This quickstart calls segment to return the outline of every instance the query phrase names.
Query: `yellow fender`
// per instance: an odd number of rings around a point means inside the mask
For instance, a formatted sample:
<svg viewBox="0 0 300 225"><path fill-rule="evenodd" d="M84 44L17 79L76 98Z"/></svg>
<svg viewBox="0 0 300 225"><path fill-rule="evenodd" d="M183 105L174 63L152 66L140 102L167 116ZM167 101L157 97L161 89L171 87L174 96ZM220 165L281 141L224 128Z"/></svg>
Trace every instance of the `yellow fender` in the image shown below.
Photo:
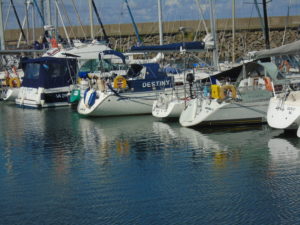
<svg viewBox="0 0 300 225"><path fill-rule="evenodd" d="M9 85L11 88L16 87L20 87L21 85L20 79L16 77L12 78L10 78L9 81Z"/></svg>
<svg viewBox="0 0 300 225"><path fill-rule="evenodd" d="M122 76L120 75L116 77L113 82L113 87L116 88L121 89L125 89L127 86L127 80Z"/></svg>
<svg viewBox="0 0 300 225"><path fill-rule="evenodd" d="M236 99L237 97L237 92L235 86L231 85L224 85L220 87L220 91L219 96L220 96L219 98L223 100L226 96L224 92L227 90L231 91L231 98Z"/></svg>

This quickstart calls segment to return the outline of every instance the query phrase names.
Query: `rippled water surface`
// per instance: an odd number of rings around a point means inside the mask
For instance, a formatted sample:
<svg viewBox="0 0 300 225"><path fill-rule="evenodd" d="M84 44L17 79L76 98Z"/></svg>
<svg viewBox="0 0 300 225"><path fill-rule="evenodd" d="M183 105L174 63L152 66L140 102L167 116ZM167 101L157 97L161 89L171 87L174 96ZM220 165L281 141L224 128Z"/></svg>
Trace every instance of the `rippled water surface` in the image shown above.
<svg viewBox="0 0 300 225"><path fill-rule="evenodd" d="M282 131L272 130L266 126L230 129L198 130L180 127L177 122L163 123L149 116L102 118L82 118L75 112L69 109L30 110L17 108L0 102L0 224L148 224L300 224L300 140L293 135L284 135Z"/></svg>

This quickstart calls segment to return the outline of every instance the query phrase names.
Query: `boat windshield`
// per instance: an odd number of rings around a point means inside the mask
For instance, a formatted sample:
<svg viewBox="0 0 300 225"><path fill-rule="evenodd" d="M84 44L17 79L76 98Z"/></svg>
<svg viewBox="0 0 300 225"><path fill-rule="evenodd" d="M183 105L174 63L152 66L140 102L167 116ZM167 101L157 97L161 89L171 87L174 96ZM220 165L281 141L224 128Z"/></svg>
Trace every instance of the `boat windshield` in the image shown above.
<svg viewBox="0 0 300 225"><path fill-rule="evenodd" d="M120 64L114 63L109 59L102 59L100 62L99 59L92 59L90 60L89 60L85 63L84 63L80 69L80 72L95 72L99 71L108 72L114 70L127 70L128 68L128 66L124 64Z"/></svg>
<svg viewBox="0 0 300 225"><path fill-rule="evenodd" d="M111 59L102 59L100 62L100 70L106 72L108 72L114 70L128 70L129 67L126 65L125 64L113 63Z"/></svg>
<svg viewBox="0 0 300 225"><path fill-rule="evenodd" d="M295 76L299 77L300 75L300 56L298 55L282 55L280 56L276 56L274 61L279 70L279 71L283 76L284 77L291 77Z"/></svg>
<svg viewBox="0 0 300 225"><path fill-rule="evenodd" d="M89 60L82 65L80 69L80 72L92 72L99 71L99 59L93 59Z"/></svg>
<svg viewBox="0 0 300 225"><path fill-rule="evenodd" d="M40 70L40 66L42 66L38 63L28 63L26 64L25 73L26 79L36 80L39 78Z"/></svg>
<svg viewBox="0 0 300 225"><path fill-rule="evenodd" d="M169 65L174 68L176 68L183 71L184 70L194 68L209 68L210 66L210 64L199 58L195 56L190 56L186 59L181 59L171 60Z"/></svg>

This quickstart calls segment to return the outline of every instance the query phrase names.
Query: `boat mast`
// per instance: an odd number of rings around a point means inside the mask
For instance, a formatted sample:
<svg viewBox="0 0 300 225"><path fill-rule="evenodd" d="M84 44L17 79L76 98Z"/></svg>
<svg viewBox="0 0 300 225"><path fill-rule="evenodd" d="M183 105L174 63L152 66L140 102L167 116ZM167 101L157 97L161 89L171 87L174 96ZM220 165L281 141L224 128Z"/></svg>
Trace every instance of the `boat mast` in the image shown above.
<svg viewBox="0 0 300 225"><path fill-rule="evenodd" d="M27 45L29 45L29 38L30 40L29 35L29 14L30 0L25 0L25 11L26 17L25 15L26 19L26 31L27 41Z"/></svg>
<svg viewBox="0 0 300 225"><path fill-rule="evenodd" d="M16 10L13 0L10 0L15 16L16 17L19 28L21 31L21 33L25 41L27 42L27 39L23 29L23 27L20 22L19 17ZM17 47L19 47L19 42L18 45ZM24 21L25 23L25 20Z"/></svg>
<svg viewBox="0 0 300 225"><path fill-rule="evenodd" d="M92 5L96 15L98 22L100 25L102 32L104 36L105 41L108 43L109 43L109 39L107 35L103 24L100 18L100 15L99 14L96 6L94 0L92 0Z"/></svg>
<svg viewBox="0 0 300 225"><path fill-rule="evenodd" d="M55 26L54 24L55 28L56 33L55 31L56 39L58 39L59 33L58 34L59 30L58 31L59 23L59 15L58 10L55 6L55 15L54 22Z"/></svg>
<svg viewBox="0 0 300 225"><path fill-rule="evenodd" d="M235 60L235 0L232 0L232 61L234 64Z"/></svg>
<svg viewBox="0 0 300 225"><path fill-rule="evenodd" d="M94 37L94 29L93 24L94 26L93 21L93 10L92 1L94 0L89 0L89 12L90 28L91 38L93 41Z"/></svg>
<svg viewBox="0 0 300 225"><path fill-rule="evenodd" d="M5 49L5 45L4 32L3 21L2 8L3 2L4 1L0 0L0 42L1 40L0 50L4 50Z"/></svg>
<svg viewBox="0 0 300 225"><path fill-rule="evenodd" d="M163 45L163 33L162 18L162 7L161 0L158 0L158 11L159 27L159 35L160 45Z"/></svg>
<svg viewBox="0 0 300 225"><path fill-rule="evenodd" d="M40 12L42 17L44 18L45 14L44 13L45 8L44 7L44 0L39 0L40 4L39 2L40 8ZM43 27L45 25L45 21L43 21Z"/></svg>
<svg viewBox="0 0 300 225"><path fill-rule="evenodd" d="M258 4L259 4L257 0L254 0L254 4L258 14L259 20L260 18L261 28L265 39L264 26L264 22L261 14L260 11Z"/></svg>
<svg viewBox="0 0 300 225"><path fill-rule="evenodd" d="M131 18L135 33L138 40L138 46L142 45L142 41L139 35L138 29L136 25L135 21L130 8L128 2L128 0L125 0L126 5L130 16Z"/></svg>
<svg viewBox="0 0 300 225"><path fill-rule="evenodd" d="M267 12L267 4L266 0L263 0L263 5L264 21L264 27L265 41L266 49L270 49L269 33L268 19Z"/></svg>
<svg viewBox="0 0 300 225"><path fill-rule="evenodd" d="M69 45L71 46L71 42L67 31L62 17L61 13L59 9L59 6L57 0L55 0L55 3L58 14L61 21L61 23L63 27L67 40Z"/></svg>
<svg viewBox="0 0 300 225"><path fill-rule="evenodd" d="M210 0L210 16L211 30L213 37L214 42L213 57L213 66L217 69L219 68L218 52L218 46L217 42L218 42L217 38L216 29L215 12L215 0Z"/></svg>
<svg viewBox="0 0 300 225"><path fill-rule="evenodd" d="M286 19L284 32L283 37L282 45L286 44L285 43L285 40L287 28L289 21L290 10L291 2L293 0L290 0L289 3L287 13Z"/></svg>
<svg viewBox="0 0 300 225"><path fill-rule="evenodd" d="M46 5L47 19L47 25L51 25L52 23L52 18L51 7L50 0L46 0Z"/></svg>
<svg viewBox="0 0 300 225"><path fill-rule="evenodd" d="M35 30L36 25L35 16L35 8L32 2L32 27L33 41L34 43L36 41Z"/></svg>
<svg viewBox="0 0 300 225"><path fill-rule="evenodd" d="M33 4L35 7L35 8L37 11L41 19L43 27L45 25L44 14L44 8L43 1L41 1L41 5L40 5L42 10L40 10L40 8L36 0L33 0Z"/></svg>

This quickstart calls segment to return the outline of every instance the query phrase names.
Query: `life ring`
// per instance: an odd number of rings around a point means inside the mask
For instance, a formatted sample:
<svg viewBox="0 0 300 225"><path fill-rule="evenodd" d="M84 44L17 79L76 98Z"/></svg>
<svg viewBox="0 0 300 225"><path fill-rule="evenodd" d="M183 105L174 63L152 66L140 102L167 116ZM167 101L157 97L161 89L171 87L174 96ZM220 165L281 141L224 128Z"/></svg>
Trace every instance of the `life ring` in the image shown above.
<svg viewBox="0 0 300 225"><path fill-rule="evenodd" d="M231 96L230 97L234 99L238 98L237 97L237 93L236 88L232 85L224 85L220 87L219 99L223 100L228 95L225 95L225 91L227 91L227 90L231 92Z"/></svg>
<svg viewBox="0 0 300 225"><path fill-rule="evenodd" d="M16 87L20 87L21 83L19 78L15 77L14 78L10 78L9 81L9 86L12 88Z"/></svg>
<svg viewBox="0 0 300 225"><path fill-rule="evenodd" d="M127 86L127 80L122 76L120 75L116 77L113 82L113 87L116 88L121 89L125 89Z"/></svg>
<svg viewBox="0 0 300 225"><path fill-rule="evenodd" d="M264 79L266 90L273 92L271 91L273 91L273 87L272 82L270 77L265 77L262 79Z"/></svg>

